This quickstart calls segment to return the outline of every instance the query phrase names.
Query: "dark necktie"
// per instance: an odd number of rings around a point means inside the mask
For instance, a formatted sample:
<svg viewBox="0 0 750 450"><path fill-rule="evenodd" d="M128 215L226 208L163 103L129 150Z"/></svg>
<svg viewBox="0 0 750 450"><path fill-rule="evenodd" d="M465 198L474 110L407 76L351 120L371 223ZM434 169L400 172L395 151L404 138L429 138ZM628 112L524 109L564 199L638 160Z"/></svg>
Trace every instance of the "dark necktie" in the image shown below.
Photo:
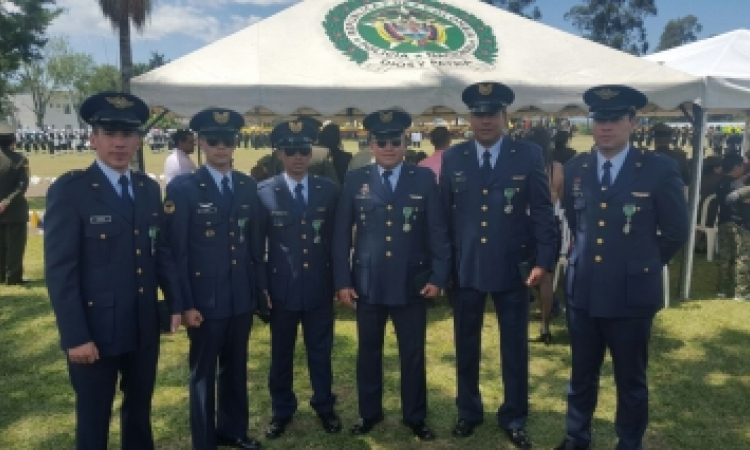
<svg viewBox="0 0 750 450"><path fill-rule="evenodd" d="M229 179L228 175L224 175L222 179L222 196L226 206L229 208L231 208L233 201L233 193L230 187L229 183Z"/></svg>
<svg viewBox="0 0 750 450"><path fill-rule="evenodd" d="M393 196L394 192L393 187L391 183L390 178L393 174L394 173L390 170L385 170L382 175L385 188L387 193L388 199L389 201Z"/></svg>
<svg viewBox="0 0 750 450"><path fill-rule="evenodd" d="M488 178L491 174L492 170L492 166L490 161L491 159L491 153L487 150L485 150L482 156L483 158L483 163L481 169L482 175L486 178Z"/></svg>
<svg viewBox="0 0 750 450"><path fill-rule="evenodd" d="M130 193L129 188L130 183L128 177L124 175L119 178L119 183L121 187L121 197L125 205L131 210L134 206L134 201Z"/></svg>
<svg viewBox="0 0 750 450"><path fill-rule="evenodd" d="M610 161L606 161L603 165L603 174L601 180L601 186L609 188L612 184L612 178L610 168L611 170L612 164Z"/></svg>
<svg viewBox="0 0 750 450"><path fill-rule="evenodd" d="M294 189L294 198L295 202L298 212L301 216L304 216L306 208L306 202L304 197L302 193L304 188L303 183L298 183Z"/></svg>

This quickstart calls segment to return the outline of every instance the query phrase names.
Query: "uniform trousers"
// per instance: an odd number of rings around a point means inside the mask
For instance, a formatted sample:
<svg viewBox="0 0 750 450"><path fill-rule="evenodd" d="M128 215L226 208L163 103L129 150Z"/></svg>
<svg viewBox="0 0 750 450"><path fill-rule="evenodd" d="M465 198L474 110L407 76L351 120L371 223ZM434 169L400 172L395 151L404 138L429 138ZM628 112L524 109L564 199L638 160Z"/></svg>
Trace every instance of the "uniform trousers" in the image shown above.
<svg viewBox="0 0 750 450"><path fill-rule="evenodd" d="M23 259L27 241L28 228L26 222L13 222L9 223L0 223L0 282L4 282L8 284L17 284L22 282L23 274Z"/></svg>
<svg viewBox="0 0 750 450"><path fill-rule="evenodd" d="M500 337L500 354L504 392L504 401L497 413L497 419L500 426L507 429L525 427L528 414L528 398L529 358L528 342L529 310L529 291L525 288L504 292L496 292L488 293L469 288L459 288L454 291L453 304L457 375L458 386L456 402L460 419L478 423L483 421L484 413L482 398L479 389L479 371L481 355L481 341L486 298L490 295L494 304Z"/></svg>
<svg viewBox="0 0 750 450"><path fill-rule="evenodd" d="M153 449L154 445L150 420L151 416L151 405L156 375L159 351L159 346L156 344L117 356L105 356L91 364L79 364L68 362L69 377L76 395L76 449L81 450L99 450L107 448L110 421L118 376L120 376L120 390L124 393L120 412L121 432L121 449L126 450L146 450Z"/></svg>
<svg viewBox="0 0 750 450"><path fill-rule="evenodd" d="M308 369L313 395L310 401L311 407L319 414L332 412L336 399L335 395L331 393L332 383L332 368L331 359L334 325L333 302L308 311L287 311L280 305L275 304L271 311L271 363L268 384L272 400L273 417L290 418L297 410L298 402L293 390L293 372L294 354L299 324L301 323L307 358Z"/></svg>
<svg viewBox="0 0 750 450"><path fill-rule="evenodd" d="M643 437L648 423L648 389L646 372L648 360L648 346L654 316L630 318L602 318L590 317L587 311L571 307L568 312L572 359L572 373L568 391L568 404L566 422L567 435L578 445L587 446L591 440L591 424L598 397L600 373L606 350L609 349L613 364L617 396L615 426L618 439L616 450L641 450Z"/></svg>
<svg viewBox="0 0 750 450"><path fill-rule="evenodd" d="M359 298L356 312L358 341L357 362L357 385L360 418L371 419L383 414L382 400L383 396L383 352L385 328L388 317L392 319L398 343L400 367L400 388L403 420L408 423L416 423L426 419L427 407L425 353L426 325L426 300L420 299L402 306L393 306L367 303L366 298Z"/></svg>
<svg viewBox="0 0 750 450"><path fill-rule="evenodd" d="M198 328L187 328L190 341L189 357L190 375L190 420L193 446L194 450L212 450L216 448L216 434L233 439L247 436L249 416L247 374L248 345L253 315L246 313L234 317L219 319L204 320Z"/></svg>

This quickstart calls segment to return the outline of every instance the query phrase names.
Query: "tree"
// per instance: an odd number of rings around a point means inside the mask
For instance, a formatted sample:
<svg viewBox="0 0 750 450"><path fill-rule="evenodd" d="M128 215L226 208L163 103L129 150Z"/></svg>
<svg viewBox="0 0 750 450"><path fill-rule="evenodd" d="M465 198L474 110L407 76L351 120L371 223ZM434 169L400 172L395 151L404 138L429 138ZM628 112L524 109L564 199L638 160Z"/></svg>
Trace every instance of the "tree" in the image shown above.
<svg viewBox="0 0 750 450"><path fill-rule="evenodd" d="M107 64L95 67L88 77L85 83L85 88L89 95L97 92L114 91L120 91L121 89L120 83L121 81L120 73L117 67Z"/></svg>
<svg viewBox="0 0 750 450"><path fill-rule="evenodd" d="M581 31L584 37L610 47L636 55L645 54L648 50L647 34L644 21L647 16L655 16L657 12L654 0L582 0L583 4L572 7L564 16L565 20L571 21L573 25Z"/></svg>
<svg viewBox="0 0 750 450"><path fill-rule="evenodd" d="M680 46L681 45L697 41L697 34L701 32L703 28L699 22L697 17L693 15L689 15L684 17L670 20L665 26L664 30L660 38L659 44L656 51L661 51Z"/></svg>
<svg viewBox="0 0 750 450"><path fill-rule="evenodd" d="M170 61L166 60L164 55L157 52L152 51L149 61L146 63L138 63L134 64L133 68L133 72L132 76L136 77L154 69L163 66Z"/></svg>
<svg viewBox="0 0 750 450"><path fill-rule="evenodd" d="M61 38L53 38L48 42L39 58L23 64L18 75L20 91L29 92L32 97L32 105L37 127L43 128L47 107L54 93L62 89L65 81L59 78L61 71L50 68L55 66L57 59L70 53L67 42Z"/></svg>
<svg viewBox="0 0 750 450"><path fill-rule="evenodd" d="M508 10L508 11L526 18L535 20L539 20L543 17L538 7L533 5L537 1L536 0L481 0L484 2ZM529 14L526 10L533 6L533 9Z"/></svg>
<svg viewBox="0 0 750 450"><path fill-rule="evenodd" d="M91 55L86 54L69 52L66 47L64 52L52 58L46 66L51 78L56 81L57 89L69 93L74 109L78 111L85 98L93 93L88 87L89 80L95 67L94 61ZM83 126L82 120L78 117L80 126Z"/></svg>
<svg viewBox="0 0 750 450"><path fill-rule="evenodd" d="M30 62L41 57L41 51L47 41L44 36L46 29L52 20L59 15L61 10L54 8L55 0L16 0L12 2L0 0L0 100L10 94L10 80L23 63Z"/></svg>
<svg viewBox="0 0 750 450"><path fill-rule="evenodd" d="M123 92L130 93L130 80L132 76L133 69L130 25L133 24L138 32L142 32L146 22L151 12L152 2L149 0L98 0L104 15L110 22L114 29L119 31L121 83Z"/></svg>

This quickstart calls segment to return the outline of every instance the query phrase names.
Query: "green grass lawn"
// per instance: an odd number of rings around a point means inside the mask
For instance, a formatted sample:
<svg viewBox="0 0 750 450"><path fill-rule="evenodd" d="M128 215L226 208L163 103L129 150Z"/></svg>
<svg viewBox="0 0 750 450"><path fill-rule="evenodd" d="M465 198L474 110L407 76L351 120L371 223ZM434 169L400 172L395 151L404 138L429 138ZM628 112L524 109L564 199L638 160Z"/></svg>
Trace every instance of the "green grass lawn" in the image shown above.
<svg viewBox="0 0 750 450"><path fill-rule="evenodd" d="M650 366L651 420L645 447L651 450L750 449L750 424L747 407L750 403L750 303L713 300L715 267L699 255L696 261L694 295L700 299L680 304L659 314L654 329ZM42 236L31 235L26 256L27 277L37 280L28 288L0 287L0 449L68 449L74 446L74 400L42 276ZM428 345L429 421L439 438L428 447L438 449L511 449L495 423L494 412L502 401L497 327L490 307L485 321L481 383L486 409L486 422L470 439L456 440L449 434L456 418L452 314L441 299L437 307L429 310ZM267 449L400 449L423 448L400 423L398 359L391 327L386 344L386 422L365 438L353 438L346 432L332 436L324 434L307 403L310 393L303 346L297 348L295 373L300 409L284 437L276 441L262 441ZM554 325L555 345L531 344L531 413L528 428L537 449L553 448L564 435L565 393L570 361L567 336L561 319ZM158 449L189 449L187 341L184 331L162 337L162 348L153 414L154 431ZM357 418L355 367L356 331L352 312L339 308L334 349L335 391L339 396L338 409L348 429ZM266 385L269 362L269 327L256 321L250 342L249 387L251 402L251 434L258 438L270 417L270 400ZM613 449L615 439L613 427L615 400L611 364L603 368L602 387L594 425L596 449ZM119 448L118 412L114 413L111 431L111 448ZM672 288L675 293L679 264L672 264ZM535 337L538 330L538 314L532 314L531 335Z"/></svg>

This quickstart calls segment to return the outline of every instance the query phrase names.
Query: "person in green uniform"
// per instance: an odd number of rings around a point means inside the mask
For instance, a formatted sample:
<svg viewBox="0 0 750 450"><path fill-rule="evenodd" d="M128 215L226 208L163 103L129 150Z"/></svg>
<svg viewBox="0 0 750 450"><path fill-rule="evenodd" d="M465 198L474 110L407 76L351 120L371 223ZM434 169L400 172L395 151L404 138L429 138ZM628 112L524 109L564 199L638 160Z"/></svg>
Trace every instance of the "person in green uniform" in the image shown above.
<svg viewBox="0 0 750 450"><path fill-rule="evenodd" d="M24 284L23 275L23 260L27 239L27 224L29 217L29 210L25 195L29 180L29 165L26 157L14 151L16 139L14 126L4 123L0 123L0 269L0 283L5 283L9 285L19 285Z"/></svg>

